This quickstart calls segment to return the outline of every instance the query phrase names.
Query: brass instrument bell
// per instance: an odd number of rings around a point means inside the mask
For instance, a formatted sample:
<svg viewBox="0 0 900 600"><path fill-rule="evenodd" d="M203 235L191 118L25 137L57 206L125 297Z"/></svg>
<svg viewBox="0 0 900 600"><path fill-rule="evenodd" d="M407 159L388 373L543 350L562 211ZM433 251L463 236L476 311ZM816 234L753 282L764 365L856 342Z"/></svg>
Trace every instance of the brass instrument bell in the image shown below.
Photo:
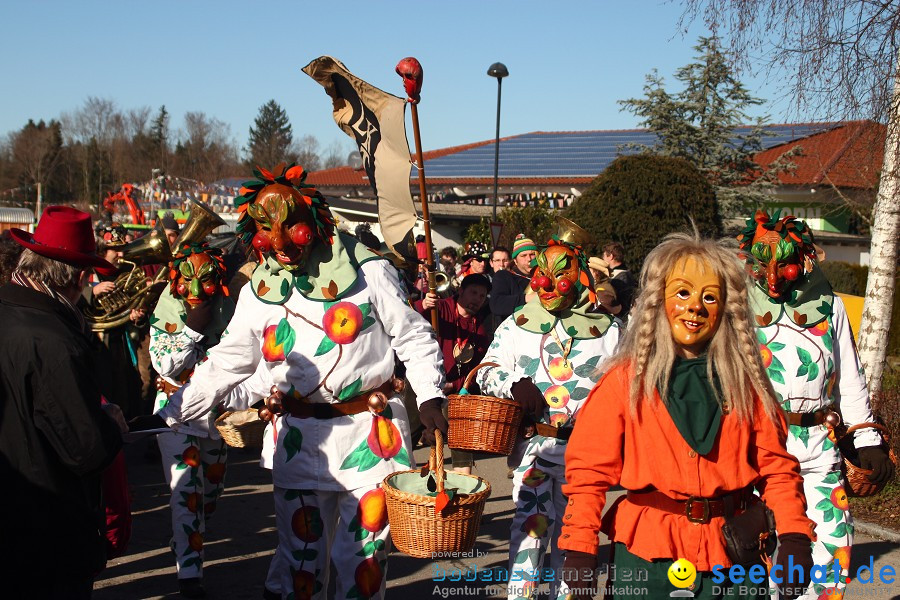
<svg viewBox="0 0 900 600"><path fill-rule="evenodd" d="M557 236L560 242L572 245L585 247L594 243L594 237L578 225L566 218L558 215L556 218L558 229Z"/></svg>
<svg viewBox="0 0 900 600"><path fill-rule="evenodd" d="M226 224L224 220L207 206L193 199L190 199L190 215L187 221L181 230L172 248L173 252L177 252L178 248L185 243L201 243L214 229Z"/></svg>

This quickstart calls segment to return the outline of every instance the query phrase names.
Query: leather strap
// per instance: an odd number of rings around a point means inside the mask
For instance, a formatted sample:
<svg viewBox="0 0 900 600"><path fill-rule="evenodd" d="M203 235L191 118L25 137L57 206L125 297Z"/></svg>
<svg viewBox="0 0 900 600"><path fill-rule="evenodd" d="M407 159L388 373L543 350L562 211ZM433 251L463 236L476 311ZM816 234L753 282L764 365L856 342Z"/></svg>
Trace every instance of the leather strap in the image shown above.
<svg viewBox="0 0 900 600"><path fill-rule="evenodd" d="M563 428L543 423L534 423L535 431L537 435L564 440L568 440L571 434L572 429L571 427Z"/></svg>
<svg viewBox="0 0 900 600"><path fill-rule="evenodd" d="M826 416L830 410L830 408L823 408L810 413L801 413L789 412L787 413L789 425L799 426L807 428L820 425L825 422Z"/></svg>
<svg viewBox="0 0 900 600"><path fill-rule="evenodd" d="M284 396L283 403L285 412L296 418L305 418L328 419L362 413L370 409L369 398L377 392L388 396L393 393L393 382L389 380L376 389L368 391L353 397L346 401L335 403L310 403L304 399L300 399L289 396Z"/></svg>
<svg viewBox="0 0 900 600"><path fill-rule="evenodd" d="M685 515L692 523L709 523L711 518L718 517L728 518L747 507L748 490L741 490L715 498L709 498L691 497L685 500L677 500L668 496L657 490L643 492L627 491L627 500L633 504L640 506L654 508L675 514Z"/></svg>

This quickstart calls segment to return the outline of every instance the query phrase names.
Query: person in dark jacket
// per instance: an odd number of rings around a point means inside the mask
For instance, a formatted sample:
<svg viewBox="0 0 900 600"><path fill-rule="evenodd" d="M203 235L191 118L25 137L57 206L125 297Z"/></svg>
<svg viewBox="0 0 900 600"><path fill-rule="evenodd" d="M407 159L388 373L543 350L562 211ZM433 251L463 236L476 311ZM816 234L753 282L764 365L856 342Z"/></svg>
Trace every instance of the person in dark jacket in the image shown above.
<svg viewBox="0 0 900 600"><path fill-rule="evenodd" d="M489 301L495 329L518 308L524 305L532 297L536 294L529 289L529 285L533 268L531 263L537 256L537 247L532 240L520 234L515 238L512 254L512 262L507 270L496 272L493 277L491 295Z"/></svg>
<svg viewBox="0 0 900 600"><path fill-rule="evenodd" d="M105 518L101 502L100 473L112 462L122 445L121 432L127 430L120 408L110 403L101 408L100 369L90 345L90 332L75 304L80 294L88 267L113 268L96 254L89 214L66 207L48 206L34 235L12 228L11 237L25 248L10 282L0 287L0 406L0 479L4 487L0 502L0 535L7 552L0 569L4 598L90 599L94 575L102 569L106 560Z"/></svg>

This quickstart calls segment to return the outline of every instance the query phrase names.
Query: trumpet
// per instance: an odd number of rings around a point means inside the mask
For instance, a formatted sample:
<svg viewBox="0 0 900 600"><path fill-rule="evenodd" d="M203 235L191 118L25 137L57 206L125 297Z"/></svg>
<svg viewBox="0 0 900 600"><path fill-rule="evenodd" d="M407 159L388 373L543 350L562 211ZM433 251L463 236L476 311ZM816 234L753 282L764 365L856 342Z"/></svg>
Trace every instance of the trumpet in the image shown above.
<svg viewBox="0 0 900 600"><path fill-rule="evenodd" d="M448 275L441 271L435 271L428 274L433 275L434 283L433 289L439 296L444 297L449 296L451 289L451 281ZM432 289L432 282L429 280L429 289Z"/></svg>

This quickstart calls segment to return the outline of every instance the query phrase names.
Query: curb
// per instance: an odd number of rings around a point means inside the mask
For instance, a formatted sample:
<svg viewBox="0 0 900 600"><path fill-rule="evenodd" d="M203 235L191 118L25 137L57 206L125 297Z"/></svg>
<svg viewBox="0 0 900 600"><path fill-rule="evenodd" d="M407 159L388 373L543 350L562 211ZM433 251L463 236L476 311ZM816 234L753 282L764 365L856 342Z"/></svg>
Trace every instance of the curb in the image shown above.
<svg viewBox="0 0 900 600"><path fill-rule="evenodd" d="M886 541L900 544L900 532L894 530L883 526L856 519L854 519L854 526L855 532L864 534Z"/></svg>

